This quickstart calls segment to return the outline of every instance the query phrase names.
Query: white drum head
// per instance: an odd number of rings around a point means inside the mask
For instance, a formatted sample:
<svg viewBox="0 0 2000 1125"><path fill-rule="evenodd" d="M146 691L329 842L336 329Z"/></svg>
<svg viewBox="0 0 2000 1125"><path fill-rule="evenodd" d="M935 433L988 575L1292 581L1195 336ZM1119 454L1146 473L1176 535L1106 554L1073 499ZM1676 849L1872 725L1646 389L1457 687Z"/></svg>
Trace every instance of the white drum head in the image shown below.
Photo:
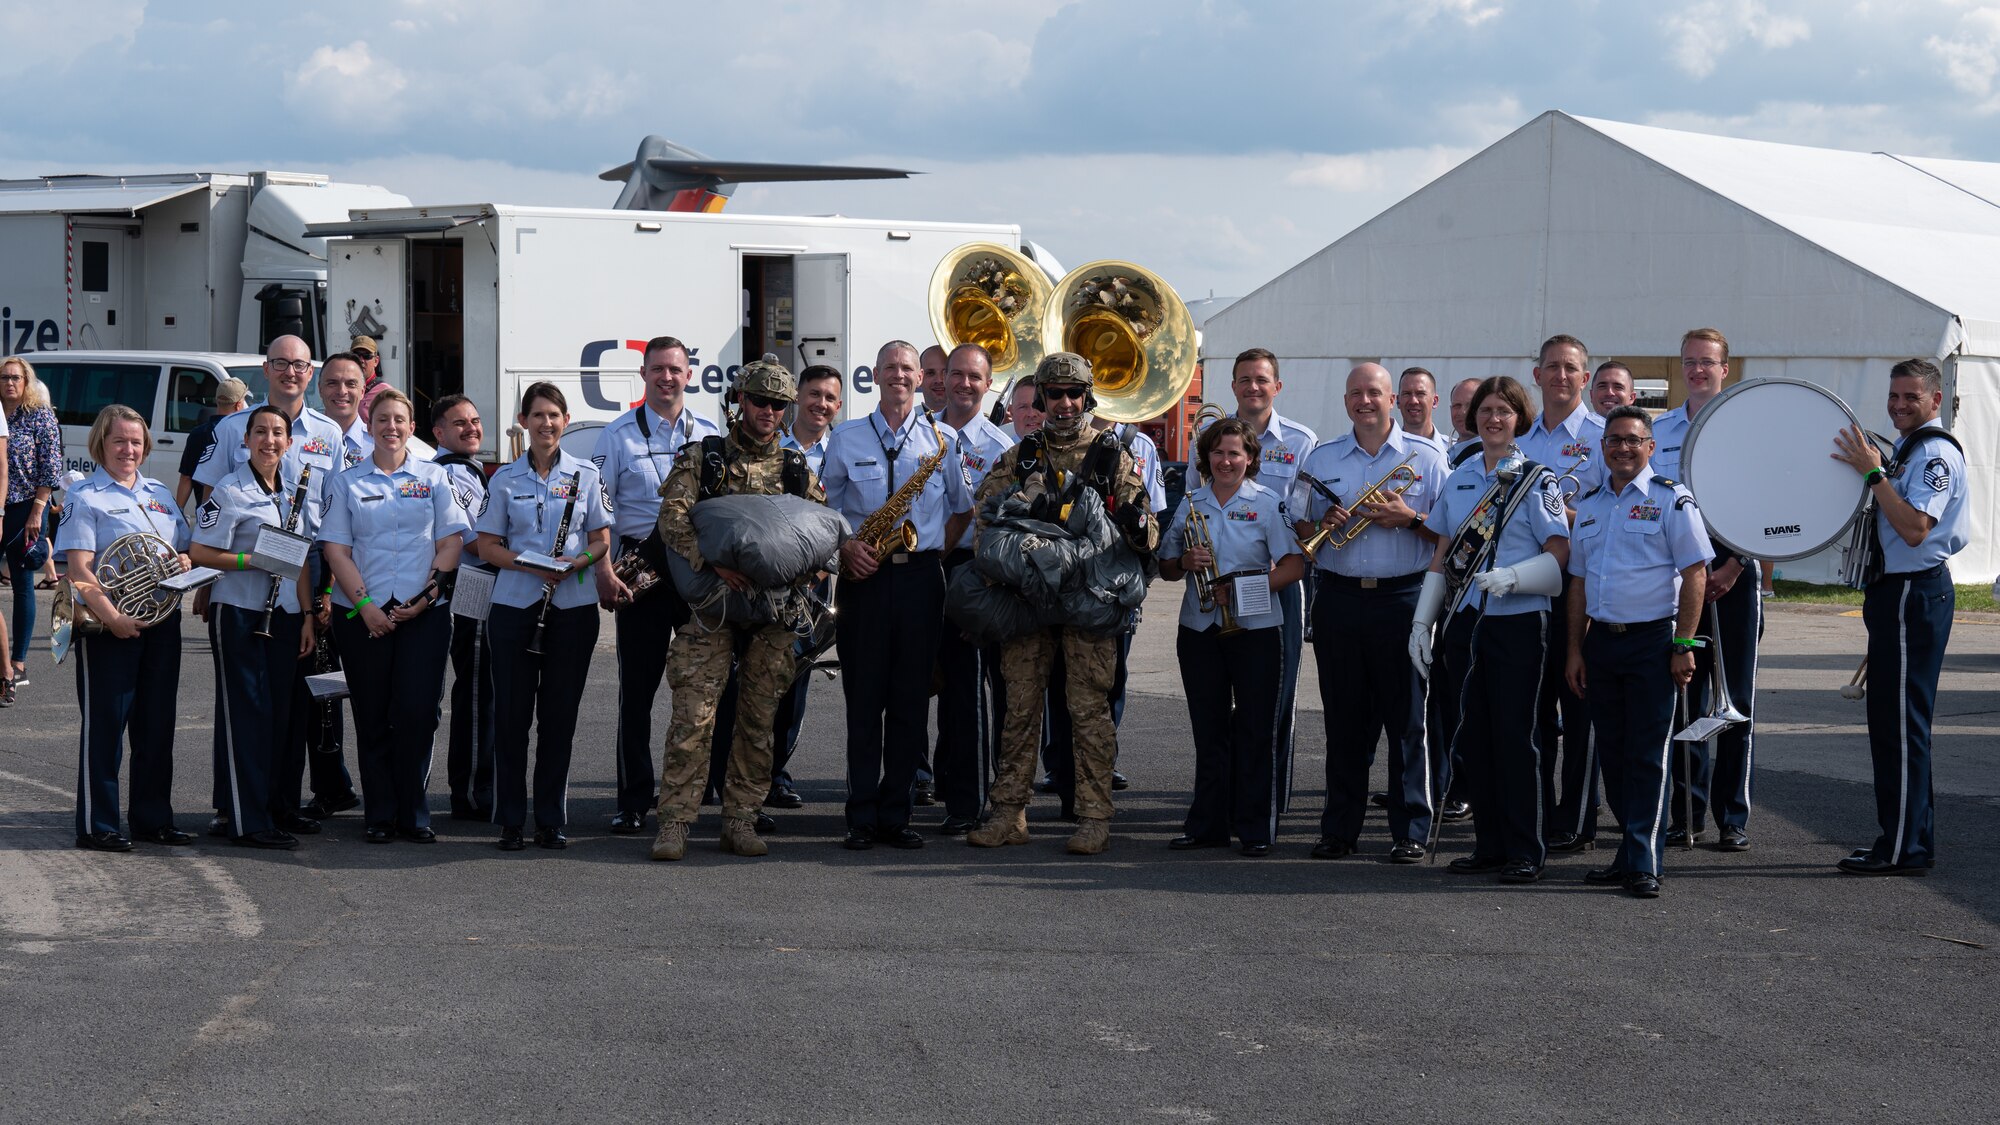
<svg viewBox="0 0 2000 1125"><path fill-rule="evenodd" d="M565 429L559 444L564 452L583 460L589 461L595 453L600 434L607 424L600 421L585 421L573 423Z"/></svg>
<svg viewBox="0 0 2000 1125"><path fill-rule="evenodd" d="M1685 483L1695 495L1712 536L1738 553L1757 559L1779 561L1801 558L1824 549L1843 536L1861 510L1867 494L1861 478L1849 465L1831 458L1837 431L1858 424L1855 415L1835 394L1815 384L1788 378L1744 382L1722 393L1692 423L1682 452Z"/></svg>

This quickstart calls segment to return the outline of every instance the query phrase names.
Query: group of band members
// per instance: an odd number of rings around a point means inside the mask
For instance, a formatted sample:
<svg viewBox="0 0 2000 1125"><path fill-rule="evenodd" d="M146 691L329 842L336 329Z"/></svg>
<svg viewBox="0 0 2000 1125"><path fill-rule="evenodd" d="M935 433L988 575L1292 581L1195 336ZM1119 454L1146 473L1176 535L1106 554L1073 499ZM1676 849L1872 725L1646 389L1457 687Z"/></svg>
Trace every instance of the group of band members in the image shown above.
<svg viewBox="0 0 2000 1125"><path fill-rule="evenodd" d="M1157 492L1158 452L1093 423L1090 365L1062 352L1010 391L1011 433L981 415L992 370L977 346L942 354L939 418L919 349L897 340L876 355L877 409L838 426L840 372L753 362L737 380L728 435L687 409L688 350L671 336L647 344L643 403L605 428L590 462L562 451L568 405L552 384L528 387L517 417L530 448L487 482L472 459L484 435L475 405L459 396L435 406L435 457L416 453L410 400L382 388L359 419L363 361L343 352L322 367L324 414L304 405L314 371L304 342L280 337L268 352L269 401L222 420L195 476L206 491L191 527L163 486L138 475L151 437L135 411L107 407L89 437L98 472L78 487L57 536L79 599L107 628L79 637L79 845L104 850L187 841L168 808L179 617L140 630L91 579L93 556L125 533L144 530L222 574L203 598L219 681L212 832L255 847L290 847L353 797L338 753L314 754L302 678L330 636L345 665L356 721L368 841L433 840L425 794L447 653L457 670L450 770L453 815L491 819L506 850L523 848L531 795L537 844L563 847L570 748L602 606L616 611L619 693L617 834L636 834L658 809L654 859L681 859L705 792L721 801L725 850L764 855L765 806L797 807L785 767L805 710L798 637L781 625L689 628L690 609L664 577L630 583L613 561L653 540L702 570L689 510L713 494L786 492L832 506L854 530L898 497L915 542L847 541L834 585L846 704L847 848L923 846L911 818L937 670L940 738L932 764L949 834L984 848L1028 842L1026 810L1054 711L1074 728L1072 853L1101 853L1110 838L1119 674L1128 637L1055 627L982 649L963 640L942 616L946 575L966 563L991 499L1027 486L1097 489L1122 538L1170 580L1186 580L1177 639L1195 744L1197 783L1175 850L1225 846L1268 855L1290 785L1292 682L1309 612L1327 728L1327 799L1313 856L1338 859L1358 851L1376 745L1387 735L1389 859L1425 859L1446 792L1464 796L1477 816L1472 849L1447 870L1533 883L1552 852L1593 846L1600 775L1621 844L1588 881L1657 896L1664 848L1699 838L1713 809L1723 851L1747 850L1754 718L1723 733L1714 757L1671 736L1685 717L1706 712L1705 636L1724 646L1731 698L1754 707L1759 565L1712 542L1693 496L1675 480L1688 426L1723 389L1730 356L1721 332L1697 328L1681 341L1688 403L1656 419L1635 405L1631 371L1561 334L1543 344L1533 371L1542 409L1511 376L1459 381L1449 392L1454 441L1429 424L1441 396L1430 372L1357 365L1344 383L1350 432L1327 442L1277 413L1278 358L1261 348L1242 353L1230 373L1239 411L1201 432L1193 461L1201 481L1170 514ZM1870 721L1882 835L1839 865L1856 874L1920 874L1933 864L1929 729L1953 597L1945 560L1965 545L1964 454L1937 421L1943 395L1936 365L1911 360L1892 371L1889 411L1902 439L1889 464L1861 434L1842 434L1835 453L1868 480L1884 565L1867 587ZM267 524L315 542L305 566L273 573L249 564ZM454 621L447 608L462 564L491 571L490 614ZM675 688L661 776L653 779L651 709L662 674ZM119 832L117 771L128 732L133 756L128 836ZM307 759L334 759L313 800L298 804ZM533 790L526 776L530 724L538 733Z"/></svg>

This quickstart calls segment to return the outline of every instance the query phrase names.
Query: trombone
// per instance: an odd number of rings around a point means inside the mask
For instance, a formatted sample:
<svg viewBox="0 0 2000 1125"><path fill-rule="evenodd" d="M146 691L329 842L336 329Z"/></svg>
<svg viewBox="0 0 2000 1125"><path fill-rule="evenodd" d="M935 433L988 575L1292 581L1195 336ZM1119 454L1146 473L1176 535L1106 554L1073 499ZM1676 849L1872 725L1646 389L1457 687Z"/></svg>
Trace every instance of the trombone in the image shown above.
<svg viewBox="0 0 2000 1125"><path fill-rule="evenodd" d="M1369 505L1382 504L1399 497L1421 479L1421 475L1411 463L1416 456L1415 451L1359 495L1350 511ZM1333 533L1328 541L1335 550L1342 548L1366 531L1374 523L1374 516L1362 516L1351 520ZM1386 493L1384 488L1393 484Z"/></svg>
<svg viewBox="0 0 2000 1125"><path fill-rule="evenodd" d="M1217 569L1219 564L1207 514L1190 508L1186 523L1187 545L1201 548L1209 553L1210 561L1208 565L1190 575L1195 584L1199 607L1205 613L1220 609L1220 636L1242 632L1242 628L1237 622L1230 603L1218 596L1219 575Z"/></svg>

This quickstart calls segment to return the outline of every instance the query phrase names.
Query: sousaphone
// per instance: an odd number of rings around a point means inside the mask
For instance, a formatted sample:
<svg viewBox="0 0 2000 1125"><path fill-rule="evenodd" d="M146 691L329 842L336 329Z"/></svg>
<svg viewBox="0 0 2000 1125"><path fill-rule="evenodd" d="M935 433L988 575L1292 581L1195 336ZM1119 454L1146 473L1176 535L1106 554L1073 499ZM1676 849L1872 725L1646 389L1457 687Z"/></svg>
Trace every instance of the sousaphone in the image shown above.
<svg viewBox="0 0 2000 1125"><path fill-rule="evenodd" d="M990 356L994 386L1003 388L1032 373L1044 354L1042 322L1052 289L1047 274L1025 254L995 242L971 242L953 249L937 265L930 284L927 303L936 340L948 351L966 342L981 345Z"/></svg>
<svg viewBox="0 0 2000 1125"><path fill-rule="evenodd" d="M1115 423L1148 421L1173 409L1181 402L1194 378L1198 355L1196 331L1186 304L1162 277L1129 261L1101 260L1072 269L1055 287L1042 320L1042 351L1069 351L1083 356L1091 364L1097 418Z"/></svg>

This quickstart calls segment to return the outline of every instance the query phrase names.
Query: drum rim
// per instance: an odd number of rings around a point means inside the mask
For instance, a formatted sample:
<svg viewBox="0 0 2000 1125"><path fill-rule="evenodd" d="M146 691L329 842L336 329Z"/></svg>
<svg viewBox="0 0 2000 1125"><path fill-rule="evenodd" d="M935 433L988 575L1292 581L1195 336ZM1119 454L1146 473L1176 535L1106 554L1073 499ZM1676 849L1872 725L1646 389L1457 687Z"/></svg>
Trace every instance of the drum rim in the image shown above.
<svg viewBox="0 0 2000 1125"><path fill-rule="evenodd" d="M1690 426L1682 447L1682 482L1691 493L1695 492L1695 453L1698 438L1713 411L1730 398L1753 387L1786 384L1807 388L1818 393L1836 405L1855 428L1861 426L1858 417L1846 401L1823 385L1795 377L1779 376L1745 380L1723 391L1690 421ZM1807 549L1774 554L1766 546L1749 547L1735 542L1714 527L1709 525L1709 533L1716 540L1740 555L1772 562L1790 561L1817 554L1835 545L1850 533L1855 521L1865 511L1869 491L1863 486L1857 492L1853 510L1835 531L1822 542ZM1701 498L1695 493L1697 505Z"/></svg>

